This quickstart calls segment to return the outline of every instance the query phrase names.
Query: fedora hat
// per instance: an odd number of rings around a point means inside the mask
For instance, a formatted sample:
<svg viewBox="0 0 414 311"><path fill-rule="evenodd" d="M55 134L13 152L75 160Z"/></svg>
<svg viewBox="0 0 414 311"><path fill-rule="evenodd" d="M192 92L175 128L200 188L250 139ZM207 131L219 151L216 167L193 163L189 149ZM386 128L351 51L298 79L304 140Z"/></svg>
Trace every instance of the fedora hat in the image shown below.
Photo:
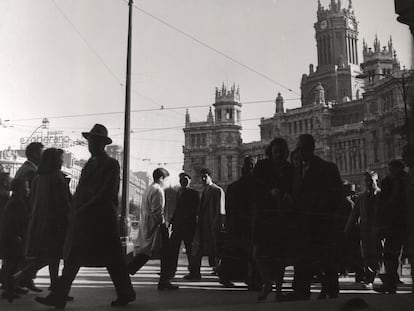
<svg viewBox="0 0 414 311"><path fill-rule="evenodd" d="M92 129L88 132L82 132L82 136L87 139L91 136L100 137L105 140L105 141L107 145L112 143L112 139L108 137L108 131L105 126L104 126L100 124L95 124Z"/></svg>

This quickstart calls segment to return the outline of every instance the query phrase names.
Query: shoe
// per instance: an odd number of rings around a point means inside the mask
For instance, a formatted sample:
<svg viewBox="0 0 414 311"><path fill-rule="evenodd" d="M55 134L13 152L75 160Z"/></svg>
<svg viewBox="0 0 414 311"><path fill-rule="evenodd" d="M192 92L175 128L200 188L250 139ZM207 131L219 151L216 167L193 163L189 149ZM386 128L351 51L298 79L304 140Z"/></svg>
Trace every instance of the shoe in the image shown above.
<svg viewBox="0 0 414 311"><path fill-rule="evenodd" d="M19 286L18 285L15 289L15 293L18 295L26 294L30 291L26 289Z"/></svg>
<svg viewBox="0 0 414 311"><path fill-rule="evenodd" d="M373 290L379 293L388 294L396 294L396 288L393 288L389 287L382 285L384 286L376 287L378 288L373 288Z"/></svg>
<svg viewBox="0 0 414 311"><path fill-rule="evenodd" d="M169 283L171 282L167 282L165 283L158 283L158 290L176 290L180 288L176 285Z"/></svg>
<svg viewBox="0 0 414 311"><path fill-rule="evenodd" d="M262 289L258 297L257 296L257 301L262 301L266 300L269 293L272 292L272 285L268 286L263 285Z"/></svg>
<svg viewBox="0 0 414 311"><path fill-rule="evenodd" d="M373 284L374 283L362 283L363 288L368 290L372 290L374 289Z"/></svg>
<svg viewBox="0 0 414 311"><path fill-rule="evenodd" d="M7 292L9 291L4 291L1 296L3 299L7 299L9 303L12 303L14 299L17 299L21 297L15 293Z"/></svg>
<svg viewBox="0 0 414 311"><path fill-rule="evenodd" d="M221 279L220 277L219 282L220 284L224 286L222 287L229 288L235 287L235 284L229 280L225 279Z"/></svg>
<svg viewBox="0 0 414 311"><path fill-rule="evenodd" d="M183 279L190 280L201 280L201 275L195 275L190 273L185 275L184 274Z"/></svg>
<svg viewBox="0 0 414 311"><path fill-rule="evenodd" d="M34 283L33 280L29 280L31 281L26 282L20 285L22 285L22 286L27 288L28 289L33 292L40 293L42 292L42 289L38 288ZM15 279L17 279L17 276L16 278L14 274L13 279L17 280Z"/></svg>
<svg viewBox="0 0 414 311"><path fill-rule="evenodd" d="M111 302L111 307L122 307L127 305L131 302L135 301L136 297L136 295L135 294L130 296L119 298Z"/></svg>
<svg viewBox="0 0 414 311"><path fill-rule="evenodd" d="M45 297L35 297L35 301L43 305L57 308L58 309L64 309L66 305L66 300L59 300L49 296Z"/></svg>

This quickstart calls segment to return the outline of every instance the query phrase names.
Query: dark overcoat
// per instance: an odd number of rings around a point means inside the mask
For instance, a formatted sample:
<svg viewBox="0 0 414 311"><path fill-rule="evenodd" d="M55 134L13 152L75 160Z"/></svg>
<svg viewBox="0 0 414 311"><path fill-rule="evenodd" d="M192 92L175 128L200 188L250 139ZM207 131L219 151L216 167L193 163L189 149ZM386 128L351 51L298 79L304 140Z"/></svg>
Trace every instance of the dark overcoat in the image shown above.
<svg viewBox="0 0 414 311"><path fill-rule="evenodd" d="M176 199L175 210L171 219L172 224L174 232L178 232L186 239L191 239L193 238L196 225L196 221L199 209L200 201L200 197L198 191L189 187L185 188L182 188L178 191Z"/></svg>
<svg viewBox="0 0 414 311"><path fill-rule="evenodd" d="M28 160L26 161L25 161L17 171L14 178L16 178L23 179L27 181L30 189L34 178L36 175L37 170L37 166L32 162Z"/></svg>
<svg viewBox="0 0 414 311"><path fill-rule="evenodd" d="M333 163L323 160L317 156L313 156L308 165L302 174L295 175L293 182L293 194L296 219L298 226L299 241L297 251L297 260L317 260L329 250L329 246L335 242L335 232L334 219L336 211L342 200L343 196L343 186L337 166Z"/></svg>
<svg viewBox="0 0 414 311"><path fill-rule="evenodd" d="M276 256L280 258L286 258L288 249L288 242L292 240L293 230L291 226L291 215L292 211L291 207L292 197L292 166L287 161L279 167L275 167L271 159L259 160L254 169L255 187L255 204L253 230L253 242L256 248L256 255L260 257L265 256Z"/></svg>
<svg viewBox="0 0 414 311"><path fill-rule="evenodd" d="M29 205L27 199L12 195L5 206L1 220L0 229L0 258L11 260L18 260L23 258L24 254L24 245L27 233L27 229L29 216Z"/></svg>
<svg viewBox="0 0 414 311"><path fill-rule="evenodd" d="M218 248L219 236L221 228L221 214L225 214L225 195L222 188L213 183L205 188L201 197L199 214L193 242L192 253L194 255L206 255L214 257L218 257Z"/></svg>
<svg viewBox="0 0 414 311"><path fill-rule="evenodd" d="M30 199L32 208L31 209L27 241L26 246L26 256L33 257L46 260L62 258L63 254L63 247L67 230L71 199L68 181L59 169L48 174L37 175L33 180Z"/></svg>
<svg viewBox="0 0 414 311"><path fill-rule="evenodd" d="M118 204L118 195L120 180L120 168L118 162L105 153L97 157L90 158L82 170L80 179L74 197L74 206L64 251L65 258L69 258L82 266L106 266L117 260L122 254L122 250L119 233L118 226L117 208Z"/></svg>

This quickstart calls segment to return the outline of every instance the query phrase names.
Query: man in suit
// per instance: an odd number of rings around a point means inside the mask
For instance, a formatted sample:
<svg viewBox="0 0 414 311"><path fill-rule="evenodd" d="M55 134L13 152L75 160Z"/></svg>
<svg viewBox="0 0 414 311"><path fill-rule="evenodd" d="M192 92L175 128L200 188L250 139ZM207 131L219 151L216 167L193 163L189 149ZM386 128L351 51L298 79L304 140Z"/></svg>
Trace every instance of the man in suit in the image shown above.
<svg viewBox="0 0 414 311"><path fill-rule="evenodd" d="M293 178L293 197L295 209L298 216L297 220L300 228L298 251L295 265L294 288L294 299L310 299L310 288L313 276L321 272L326 292L321 298L329 297L333 298L337 297L339 290L337 271L334 261L334 249L335 239L334 216L343 196L342 183L338 169L335 164L323 160L314 154L315 148L314 138L309 133L298 136L297 151L302 162L301 173Z"/></svg>
<svg viewBox="0 0 414 311"><path fill-rule="evenodd" d="M225 215L225 195L223 189L214 183L211 176L211 171L204 167L200 172L201 176L201 180L204 187L201 198L198 220L195 234L193 242L192 255L190 262L190 279L201 279L200 269L202 256L209 256L213 265L213 269L218 267L218 240L220 232L224 227Z"/></svg>
<svg viewBox="0 0 414 311"><path fill-rule="evenodd" d="M179 173L179 180L181 187L178 192L176 202L176 207L170 222L172 230L172 233L170 239L171 273L173 276L175 273L177 268L177 264L181 243L184 242L188 262L190 263L192 240L193 242L197 216L200 202L199 193L191 187L190 188L191 178L187 173ZM191 279L192 277L191 273L184 276L184 278Z"/></svg>
<svg viewBox="0 0 414 311"><path fill-rule="evenodd" d="M36 175L38 166L40 162L43 153L44 145L39 142L32 142L26 147L25 152L27 159L17 171L14 178L21 179L27 181L30 189L31 189L33 179ZM37 270L33 270L28 274L28 278L21 281L21 285L34 292L42 292L42 290L35 285L33 280L36 278Z"/></svg>
<svg viewBox="0 0 414 311"><path fill-rule="evenodd" d="M119 233L117 213L118 207L118 196L120 180L120 167L118 161L109 157L105 151L105 146L112 143L106 128L100 124L95 124L90 132L81 133L88 141L88 146L91 157L82 169L81 176L74 197L75 205L65 244L65 263L62 275L57 281L50 294L46 297L36 297L36 301L44 305L59 308L64 308L73 282L81 266L98 267L106 267L116 290L117 299L111 302L111 306L125 306L136 298L127 269L123 254Z"/></svg>

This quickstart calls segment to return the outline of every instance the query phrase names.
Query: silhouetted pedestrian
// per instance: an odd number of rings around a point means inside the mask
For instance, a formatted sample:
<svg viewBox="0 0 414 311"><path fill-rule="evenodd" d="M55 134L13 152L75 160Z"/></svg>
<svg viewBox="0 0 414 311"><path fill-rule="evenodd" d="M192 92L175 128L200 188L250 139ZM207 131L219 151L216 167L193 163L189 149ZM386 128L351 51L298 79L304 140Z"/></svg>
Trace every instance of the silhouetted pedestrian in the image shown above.
<svg viewBox="0 0 414 311"><path fill-rule="evenodd" d="M24 262L24 249L27 233L27 229L29 217L29 206L28 202L29 192L28 182L24 179L19 178L15 178L11 183L12 196L8 201L4 209L0 225L0 256L3 260L3 267L4 271L3 282L4 291L2 297L7 299L10 302L19 297L16 293L12 275L17 272L18 267Z"/></svg>
<svg viewBox="0 0 414 311"><path fill-rule="evenodd" d="M8 172L4 172L0 169L0 225L1 227L2 222L1 220L4 209L10 197L10 188L11 178ZM0 269L0 282L2 285L3 281L3 265ZM0 231L0 233L2 229L0 226Z"/></svg>
<svg viewBox="0 0 414 311"><path fill-rule="evenodd" d="M185 173L179 173L179 180L181 188L178 190L175 210L171 219L171 230L170 245L171 267L171 275L174 276L176 272L179 253L182 242L184 243L189 266L190 269L190 264L192 245L200 201L199 193L197 191L190 187L191 177ZM191 277L191 274L186 278Z"/></svg>
<svg viewBox="0 0 414 311"><path fill-rule="evenodd" d="M67 230L70 207L71 196L69 188L69 181L61 171L63 160L63 150L52 148L44 150L37 172L37 174L33 180L30 198L31 204L31 210L27 241L26 242L26 254L28 261L16 277L23 278L27 275L31 275L43 267L49 265L50 283L50 288L53 288L58 277L60 259L63 258L63 247Z"/></svg>
<svg viewBox="0 0 414 311"><path fill-rule="evenodd" d="M295 175L293 181L293 195L298 224L299 244L295 266L294 285L294 299L310 299L310 288L313 276L321 273L326 293L321 293L323 298L327 296L334 298L338 296L339 290L337 268L334 255L335 251L335 240L334 215L343 197L342 188L342 183L337 166L332 163L323 160L314 154L315 150L315 142L313 137L308 134L299 135L297 146L297 150L302 161L301 174Z"/></svg>
<svg viewBox="0 0 414 311"><path fill-rule="evenodd" d="M251 156L245 157L242 169L242 175L238 180L227 187L226 194L226 230L228 237L228 244L223 251L219 272L223 275L227 275L227 278L231 280L242 280L246 282L249 290L256 290L260 289L260 278L257 271L256 262L253 255L252 230L253 225L252 221L254 204L256 183L254 179L253 172L255 161Z"/></svg>
<svg viewBox="0 0 414 311"><path fill-rule="evenodd" d="M372 171L364 173L365 179L365 191L356 198L356 205L352 213L348 222L351 224L359 220L360 227L361 247L362 256L364 264L364 277L365 287L369 289L373 289L373 283L379 267L380 255L380 245L378 237L378 225L379 199L381 190L378 185L378 174Z"/></svg>
<svg viewBox="0 0 414 311"><path fill-rule="evenodd" d="M158 285L158 290L173 290L178 289L178 286L171 284L170 280L172 277L170 270L169 245L169 237L165 214L165 198L164 187L165 179L169 176L169 172L163 168L158 168L153 171L153 183L147 187L143 195L142 207L140 213L139 234L138 238L139 248L138 253L128 265L128 272L132 275L141 269L151 258L154 254L159 252L161 269L160 274L160 279Z"/></svg>
<svg viewBox="0 0 414 311"><path fill-rule="evenodd" d="M406 226L405 217L407 206L406 188L405 184L406 180L406 174L404 171L404 163L400 160L393 160L388 163L389 172L388 176L381 182L380 207L379 214L379 238L383 239L383 260L386 273L382 276L383 286L374 289L383 293L395 293L399 280L399 276L397 271L399 264L399 258L401 253L404 240L406 236Z"/></svg>
<svg viewBox="0 0 414 311"><path fill-rule="evenodd" d="M223 189L213 182L211 172L209 169L205 168L200 171L201 179L204 189L201 196L199 214L192 247L192 254L190 262L190 273L193 279L201 279L200 269L201 267L201 261L203 256L209 256L209 260L214 269L218 267L219 259L218 247L220 232L224 229L225 223L225 195ZM226 285L231 285L228 280L219 280Z"/></svg>
<svg viewBox="0 0 414 311"><path fill-rule="evenodd" d="M292 183L293 169L291 164L287 160L289 153L287 142L281 138L275 138L266 149L266 159L258 161L254 169L254 176L256 184L255 205L253 231L253 243L255 251L255 256L257 264L263 283L262 291L258 297L259 301L266 299L268 294L272 291L272 283L276 282L276 300L282 300L282 291L283 279L288 256L289 244L291 240L291 226L290 226L292 207Z"/></svg>
<svg viewBox="0 0 414 311"><path fill-rule="evenodd" d="M88 146L91 156L82 170L81 176L74 197L74 214L71 220L65 244L64 255L64 268L62 273L48 297L37 297L36 301L45 305L61 308L65 307L67 298L72 284L81 266L106 267L115 287L117 299L110 304L114 306L124 306L135 299L135 294L128 273L122 250L118 227L117 209L120 178L120 170L119 163L114 159L109 157L105 151L105 146L113 142L108 136L107 129L102 125L96 123L90 132L81 133L88 141Z"/></svg>

